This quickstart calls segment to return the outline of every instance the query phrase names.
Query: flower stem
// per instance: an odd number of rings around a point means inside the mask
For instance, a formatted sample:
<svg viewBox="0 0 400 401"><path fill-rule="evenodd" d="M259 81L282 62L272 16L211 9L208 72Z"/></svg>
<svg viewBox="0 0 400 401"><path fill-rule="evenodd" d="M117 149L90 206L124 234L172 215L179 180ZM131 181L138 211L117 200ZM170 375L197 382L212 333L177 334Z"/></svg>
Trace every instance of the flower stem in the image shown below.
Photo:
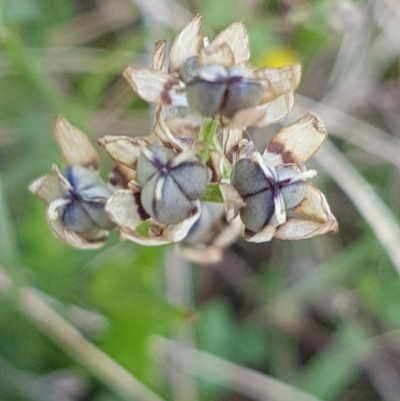
<svg viewBox="0 0 400 401"><path fill-rule="evenodd" d="M202 161L203 162L207 162L209 158L210 153L210 149L214 141L215 136L218 123L215 119L206 119L200 129L198 134L196 138L197 143L201 144L201 149L200 147L199 155Z"/></svg>
<svg viewBox="0 0 400 401"><path fill-rule="evenodd" d="M212 183L208 185L204 194L201 198L200 200L204 202L224 203L224 200L220 191L219 186L217 183Z"/></svg>

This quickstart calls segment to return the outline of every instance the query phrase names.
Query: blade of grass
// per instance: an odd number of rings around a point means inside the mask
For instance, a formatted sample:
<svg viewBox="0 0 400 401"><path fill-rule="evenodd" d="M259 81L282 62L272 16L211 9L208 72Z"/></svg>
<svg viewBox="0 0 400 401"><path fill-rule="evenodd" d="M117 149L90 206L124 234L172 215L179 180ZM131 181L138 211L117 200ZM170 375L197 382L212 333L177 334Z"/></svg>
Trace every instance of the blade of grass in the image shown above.
<svg viewBox="0 0 400 401"><path fill-rule="evenodd" d="M398 156L400 153L400 140L381 129L351 116L344 112L321 102L314 101L306 97L300 95L296 95L297 105L295 109L302 112L312 110L322 118L330 134L355 145L371 154L376 156L399 169L400 169L400 159Z"/></svg>
<svg viewBox="0 0 400 401"><path fill-rule="evenodd" d="M327 141L314 157L321 166L331 177L349 198L368 224L395 267L400 275L400 230L397 218L378 195L371 186L349 161L331 142Z"/></svg>
<svg viewBox="0 0 400 401"><path fill-rule="evenodd" d="M38 330L44 334L68 354L74 360L89 371L95 377L106 385L123 399L129 401L135 400L140 401L164 401L164 400L140 382L134 376L106 354L90 342L73 326L56 312L39 294L34 288L28 287L19 287L15 285L7 274L0 268L0 296L12 296L16 307Z"/></svg>
<svg viewBox="0 0 400 401"><path fill-rule="evenodd" d="M74 120L85 121L84 117L86 113L84 109L77 99L73 101L68 101L60 94L55 91L49 83L48 77L40 73L40 70L37 65L29 50L23 43L16 32L11 28L7 28L0 43L6 52L13 67L19 75L33 90L37 92L40 97L54 114L61 114L70 117L74 117Z"/></svg>
<svg viewBox="0 0 400 401"><path fill-rule="evenodd" d="M252 399L263 401L267 400L282 401L322 401L319 398L298 389L281 381L256 371L230 362L217 357L206 352L191 348L177 342L160 337L155 337L152 344L155 357L157 360L161 360L166 364L173 363L183 370L190 373L195 376L201 376L209 379L221 385L234 390Z"/></svg>
<svg viewBox="0 0 400 401"><path fill-rule="evenodd" d="M16 259L17 251L14 233L13 229L13 225L8 210L2 184L2 178L0 174L0 177L0 240L0 263L1 263L9 268L14 265Z"/></svg>

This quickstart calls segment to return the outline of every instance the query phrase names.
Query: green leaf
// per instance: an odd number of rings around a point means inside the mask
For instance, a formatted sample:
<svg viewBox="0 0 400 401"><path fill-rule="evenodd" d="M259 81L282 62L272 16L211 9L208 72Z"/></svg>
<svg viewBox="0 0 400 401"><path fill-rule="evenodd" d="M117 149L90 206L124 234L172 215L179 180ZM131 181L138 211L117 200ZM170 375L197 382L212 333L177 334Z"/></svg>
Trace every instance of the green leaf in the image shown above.
<svg viewBox="0 0 400 401"><path fill-rule="evenodd" d="M13 225L9 214L4 192L2 184L2 178L0 174L0 241L0 262L6 266L10 267L14 265L16 260L17 250L15 241Z"/></svg>
<svg viewBox="0 0 400 401"><path fill-rule="evenodd" d="M150 336L156 334L168 334L172 327L182 320L183 316L182 311L167 304L161 295L160 268L162 261L163 248L135 246L131 243L124 243L116 247L116 253L111 253L106 259L97 263L94 272L92 287L93 300L110 321L110 330L101 342L101 346L116 360L140 378L145 380L149 361L147 343Z"/></svg>

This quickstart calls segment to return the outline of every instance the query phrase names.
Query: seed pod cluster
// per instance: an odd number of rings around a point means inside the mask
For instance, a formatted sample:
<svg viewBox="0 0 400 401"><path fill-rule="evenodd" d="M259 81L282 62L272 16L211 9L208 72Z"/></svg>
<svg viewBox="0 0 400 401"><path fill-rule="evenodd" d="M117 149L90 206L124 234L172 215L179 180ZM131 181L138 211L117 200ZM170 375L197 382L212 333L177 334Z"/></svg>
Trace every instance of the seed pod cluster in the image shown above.
<svg viewBox="0 0 400 401"><path fill-rule="evenodd" d="M183 220L189 216L193 209L193 201L198 200L204 193L208 183L208 172L207 168L197 157L190 153L186 159L181 154L177 156L172 150L159 146L154 146L146 152L141 154L138 159L137 170L137 181L142 186L141 197L141 203L147 214L159 222L165 224L175 224Z"/></svg>
<svg viewBox="0 0 400 401"><path fill-rule="evenodd" d="M274 170L274 174L275 178L267 177L262 168L249 158L241 158L235 165L231 177L231 184L235 188L246 203L246 205L239 210L241 220L248 230L255 232L259 232L269 223L275 212L275 199L278 199L280 194L283 196L283 209L291 209L298 205L304 197L306 192L306 184L304 180L296 180L299 173L291 167L284 167Z"/></svg>
<svg viewBox="0 0 400 401"><path fill-rule="evenodd" d="M101 179L98 174L82 166L75 165L73 166L68 166L65 171L65 176L71 187L67 189L60 183L60 188L65 197L70 202L63 206L62 217L62 221L66 228L77 233L87 233L97 229L101 229L108 230L112 228L113 224L104 210L104 206L107 200L112 195L112 191Z"/></svg>
<svg viewBox="0 0 400 401"><path fill-rule="evenodd" d="M263 91L261 85L252 78L252 72L246 68L237 66L232 67L228 69L220 65L212 64L201 66L197 66L197 55L188 59L181 68L180 73L180 78L186 85L186 94L188 103L191 109L205 116L214 116L220 114L229 118L236 114L239 110L255 106L261 98Z"/></svg>

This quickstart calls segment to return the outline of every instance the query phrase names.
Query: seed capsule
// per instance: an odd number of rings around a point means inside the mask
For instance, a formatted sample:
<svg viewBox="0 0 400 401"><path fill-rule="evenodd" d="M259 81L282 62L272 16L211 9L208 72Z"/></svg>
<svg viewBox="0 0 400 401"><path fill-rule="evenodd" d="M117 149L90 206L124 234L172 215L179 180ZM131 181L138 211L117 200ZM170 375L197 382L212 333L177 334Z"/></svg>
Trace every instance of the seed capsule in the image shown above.
<svg viewBox="0 0 400 401"><path fill-rule="evenodd" d="M231 184L247 204L239 210L241 220L248 229L254 232L257 232L267 225L274 213L274 201L271 186L260 166L253 163L251 159L243 158L236 163L232 172L231 179Z"/></svg>
<svg viewBox="0 0 400 401"><path fill-rule="evenodd" d="M112 228L113 224L104 210L105 201L111 196L112 191L102 180L97 174L84 167L76 165L67 167L65 172L65 176L72 188L67 190L60 184L61 191L65 194L65 199L70 201L63 207L62 216L62 221L66 228L78 233L87 233L96 229L103 229L108 230Z"/></svg>
<svg viewBox="0 0 400 401"><path fill-rule="evenodd" d="M201 197L207 187L208 179L208 172L206 166L201 163L199 159L188 154L188 160L183 159L180 163L176 164L175 158L176 154L169 149L154 146L145 154L141 154L138 160L137 169L137 181L142 186L141 199L142 205L147 214L159 222L165 224L176 224L190 216L193 209L193 202Z"/></svg>
<svg viewBox="0 0 400 401"><path fill-rule="evenodd" d="M180 71L181 78L186 84L186 92L188 103L191 109L205 116L212 116L220 114L226 117L230 118L240 110L255 106L261 98L263 92L261 85L252 79L251 71L242 67L232 67L227 69L219 65L207 65L199 67L197 64L197 57L191 57L183 65Z"/></svg>
<svg viewBox="0 0 400 401"><path fill-rule="evenodd" d="M281 205L281 209L291 209L300 204L306 193L306 183L299 172L291 167L283 167L273 171L276 173L267 178L262 168L257 164L248 158L243 158L236 163L232 172L231 179L231 184L247 204L239 210L241 220L246 228L254 232L260 231L268 224L275 212L275 202L278 201L279 194L282 194L284 204Z"/></svg>
<svg viewBox="0 0 400 401"><path fill-rule="evenodd" d="M286 209L291 209L295 207L300 204L304 197L306 193L307 187L306 182L303 180L292 182L287 185L282 185L287 181L294 180L298 174L293 168L287 167L277 169L277 173L280 185L280 190L283 195L284 200Z"/></svg>

